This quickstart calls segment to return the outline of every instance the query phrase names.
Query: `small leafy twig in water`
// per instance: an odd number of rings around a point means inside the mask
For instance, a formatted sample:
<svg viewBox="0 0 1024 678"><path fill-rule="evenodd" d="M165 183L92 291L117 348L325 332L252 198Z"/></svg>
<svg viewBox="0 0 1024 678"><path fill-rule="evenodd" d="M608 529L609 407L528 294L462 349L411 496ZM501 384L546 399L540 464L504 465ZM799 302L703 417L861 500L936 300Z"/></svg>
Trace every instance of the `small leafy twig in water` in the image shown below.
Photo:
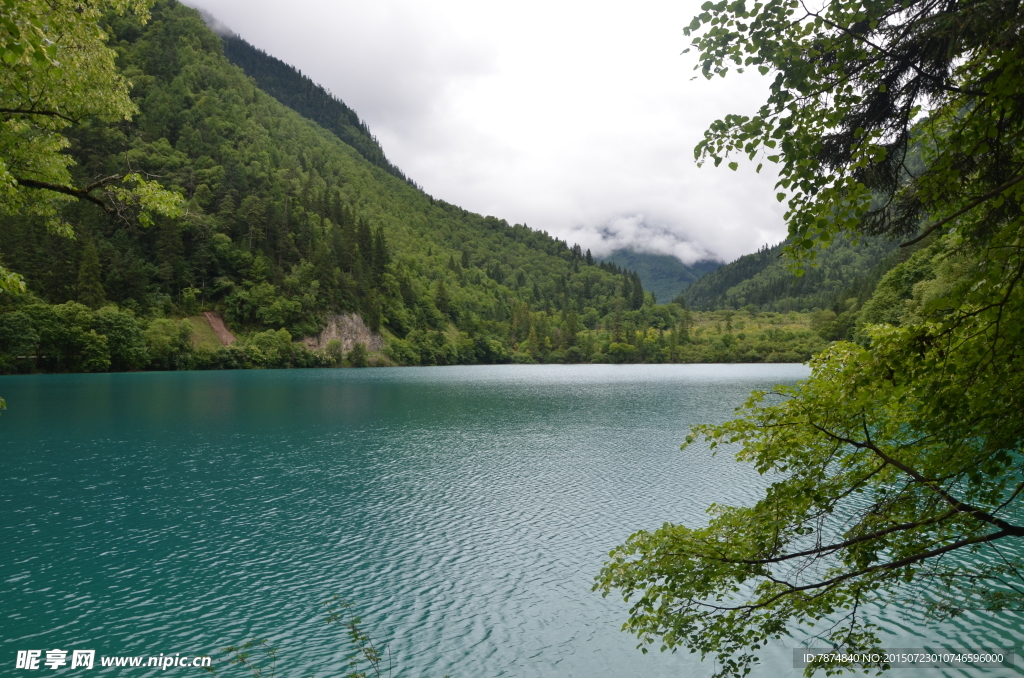
<svg viewBox="0 0 1024 678"><path fill-rule="evenodd" d="M233 655L226 661L228 665L236 664L247 668L257 678L273 678L276 671L277 649L273 647L269 647L267 639L254 638L238 646L232 646L226 647L221 651ZM253 664L250 659L253 653L254 650L262 653L270 660L270 667L259 667ZM208 671L215 673L214 667L204 667Z"/></svg>
<svg viewBox="0 0 1024 678"><path fill-rule="evenodd" d="M353 606L350 602L341 600L339 596L335 595L323 605L328 608L327 624L340 623L347 627L351 646L355 651L348 664L350 671L344 678L367 678L370 674L366 671L359 671L360 666L367 663L375 678L382 676L382 666L386 653L387 661L387 668L386 675L391 677L393 666L389 644L385 643L379 646L368 633L364 631L360 625L363 620L358 616L352 616L346 620L343 616L343 612L348 610Z"/></svg>

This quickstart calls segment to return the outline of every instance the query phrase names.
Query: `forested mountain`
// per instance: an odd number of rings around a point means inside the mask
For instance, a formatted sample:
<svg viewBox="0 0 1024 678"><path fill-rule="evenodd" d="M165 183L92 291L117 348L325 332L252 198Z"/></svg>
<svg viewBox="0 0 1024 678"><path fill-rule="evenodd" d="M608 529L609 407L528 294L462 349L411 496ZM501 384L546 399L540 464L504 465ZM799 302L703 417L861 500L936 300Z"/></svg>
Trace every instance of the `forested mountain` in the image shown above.
<svg viewBox="0 0 1024 678"><path fill-rule="evenodd" d="M195 314L200 309L220 311L234 331L244 334L284 330L293 340L317 333L332 313L359 312L370 327L385 332L393 361L405 364L507 361L521 344L528 360L572 347L578 331L648 305L639 279L614 267L594 265L581 251L542 232L475 214L422 193L389 165L355 114L307 80L298 81L286 66L236 41L230 49L286 100L325 121L327 128L302 116L264 92L224 55L224 42L206 27L196 11L171 0L158 2L147 25L129 17L111 17L107 27L118 54L118 66L133 84L132 97L140 110L131 121L115 124L87 121L68 130L79 183L131 169L184 194L188 209L182 218L159 217L147 228L129 211L110 214L85 201L67 204L63 215L77 232L74 240L50 232L33 216L0 218L0 255L5 265L25 276L31 296L0 300L12 314L35 298L55 305L74 300L91 309L112 302L139 320Z"/></svg>
<svg viewBox="0 0 1024 678"><path fill-rule="evenodd" d="M854 293L896 263L893 252L899 248L897 243L885 238L863 238L856 246L845 240L838 240L818 253L814 266L805 266L803 275L798 277L787 266L781 255L785 242L742 257L711 272L687 288L682 296L691 308L703 310L741 308L749 305L764 311L799 311L832 309L840 299Z"/></svg>
<svg viewBox="0 0 1024 678"><path fill-rule="evenodd" d="M226 42L209 30L196 11L169 0L160 0L146 25L127 17L109 17L105 26L138 110L131 120L112 123L88 119L67 129L75 183L85 186L99 178L134 171L185 197L184 214L154 214L149 225L130 203L103 210L90 200L69 201L60 209L76 238L50 231L39 216L0 216L0 263L25 277L28 294L0 293L0 372L317 366L341 364L340 345L308 349L298 340L316 335L339 314L356 314L381 336L371 362L407 365L510 362L804 361L824 345L820 329L797 315L693 313L676 304L656 306L631 265L658 279L692 280L702 265L687 269L668 257L622 255L622 263L594 260L590 252L526 227L471 213L425 194L391 165L356 114L292 68L233 37ZM199 312L219 313L239 341L227 347ZM224 55L227 51L282 100L270 96ZM344 362L363 366L369 356L353 347Z"/></svg>
<svg viewBox="0 0 1024 678"><path fill-rule="evenodd" d="M653 293L660 303L667 303L674 299L691 284L706 274L718 268L722 263L709 260L699 261L689 265L684 264L673 256L634 252L629 250L618 250L603 259L637 273L645 289Z"/></svg>

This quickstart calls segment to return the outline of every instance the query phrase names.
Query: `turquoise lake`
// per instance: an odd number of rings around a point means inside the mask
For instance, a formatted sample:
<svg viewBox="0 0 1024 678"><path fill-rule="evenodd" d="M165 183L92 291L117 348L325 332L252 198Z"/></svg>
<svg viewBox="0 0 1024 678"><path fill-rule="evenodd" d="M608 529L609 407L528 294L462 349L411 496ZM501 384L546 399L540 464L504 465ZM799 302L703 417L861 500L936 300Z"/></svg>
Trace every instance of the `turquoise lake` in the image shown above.
<svg viewBox="0 0 1024 678"><path fill-rule="evenodd" d="M709 503L752 503L767 482L750 468L700 446L678 450L691 424L726 420L752 389L796 381L809 373L803 365L579 365L157 373L1 377L0 390L9 407L0 417L0 511L1 675L37 675L12 669L18 649L84 648L101 655L220 654L220 647L263 636L279 649L278 677L342 676L348 647L343 628L326 625L321 603L334 594L352 603L369 633L390 643L395 676L411 678L710 676L714 664L687 653L641 655L634 638L619 631L629 605L589 590L607 552L634 531L670 521L703 524ZM972 614L938 627L924 627L888 609L878 615L896 647L1021 648L1021 615ZM792 641L768 647L755 676L793 676ZM157 675L158 669L97 668L81 675ZM217 675L247 675L237 667L225 667ZM179 668L174 674L209 675Z"/></svg>

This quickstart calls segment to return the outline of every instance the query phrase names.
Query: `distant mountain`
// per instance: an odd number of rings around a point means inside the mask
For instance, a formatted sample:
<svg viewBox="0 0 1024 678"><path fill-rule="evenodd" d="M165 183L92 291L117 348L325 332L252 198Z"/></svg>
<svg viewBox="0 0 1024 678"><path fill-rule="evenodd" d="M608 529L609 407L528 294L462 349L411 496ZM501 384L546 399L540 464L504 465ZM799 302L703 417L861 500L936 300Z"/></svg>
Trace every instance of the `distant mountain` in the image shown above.
<svg viewBox="0 0 1024 678"><path fill-rule="evenodd" d="M652 291L659 303L669 303L691 284L710 272L721 266L721 262L706 260L687 265L672 256L633 252L628 250L618 250L603 259L625 269L637 272L645 290Z"/></svg>
<svg viewBox="0 0 1024 678"><path fill-rule="evenodd" d="M841 298L864 281L877 275L879 266L891 259L899 244L882 238L863 239L857 246L845 241L836 241L817 256L815 267L807 267L800 278L788 269L781 255L785 242L744 256L711 272L687 288L683 295L690 307L698 310L735 309L750 305L764 311L777 311L829 309Z"/></svg>

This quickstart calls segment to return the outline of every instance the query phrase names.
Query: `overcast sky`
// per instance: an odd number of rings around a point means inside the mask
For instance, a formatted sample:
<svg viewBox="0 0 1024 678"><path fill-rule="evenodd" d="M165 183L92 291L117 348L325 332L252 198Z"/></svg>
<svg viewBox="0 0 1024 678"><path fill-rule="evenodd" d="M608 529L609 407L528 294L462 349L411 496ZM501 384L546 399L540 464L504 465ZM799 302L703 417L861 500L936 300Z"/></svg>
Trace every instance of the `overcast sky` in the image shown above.
<svg viewBox="0 0 1024 678"><path fill-rule="evenodd" d="M730 112L751 114L765 98L768 82L754 73L707 81L695 74L693 54L680 55L690 40L681 33L703 0L634 0L630 2L527 0L501 3L464 0L189 0L190 5L202 7L247 41L301 70L353 108L375 133L389 159L430 194L470 210L543 230L602 256L619 247L673 255L688 263L709 256L727 261L784 238L783 209L773 198L775 177L768 166L757 176L752 163L742 162L739 172L695 164L692 151L710 122Z"/></svg>

